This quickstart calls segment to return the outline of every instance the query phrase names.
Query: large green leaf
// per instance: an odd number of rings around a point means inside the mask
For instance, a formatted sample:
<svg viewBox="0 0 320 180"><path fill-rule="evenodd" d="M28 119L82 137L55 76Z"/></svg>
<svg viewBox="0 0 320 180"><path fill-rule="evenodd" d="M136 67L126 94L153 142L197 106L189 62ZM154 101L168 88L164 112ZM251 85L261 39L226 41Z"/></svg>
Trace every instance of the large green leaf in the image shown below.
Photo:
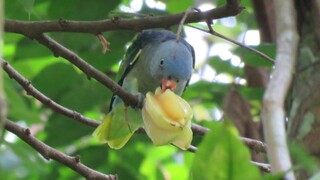
<svg viewBox="0 0 320 180"><path fill-rule="evenodd" d="M84 1L80 2L77 0L54 0L53 2L52 0L48 10L49 17L52 19L57 19L61 18L73 20L92 20L105 19L110 11L115 9L118 5L121 2L117 0L112 0L104 1L98 0Z"/></svg>
<svg viewBox="0 0 320 180"><path fill-rule="evenodd" d="M180 1L174 0L164 0L162 1L166 3L166 8L169 13L178 13L186 11L189 7L193 7L194 4L192 3L195 1L189 0Z"/></svg>
<svg viewBox="0 0 320 180"><path fill-rule="evenodd" d="M241 73L241 69L238 67L233 66L230 61L231 60L224 61L219 58L220 57L215 56L209 61L209 65L213 68L214 68L217 73L228 73L234 75L239 74L240 71Z"/></svg>
<svg viewBox="0 0 320 180"><path fill-rule="evenodd" d="M51 51L35 42L36 41L31 41L31 40L27 38L22 38L16 45L16 49L15 54L13 58L14 61L19 61L27 59L38 58L44 57L47 56L52 56L52 55Z"/></svg>
<svg viewBox="0 0 320 180"><path fill-rule="evenodd" d="M73 86L81 84L82 82L80 75L75 70L72 66L73 65L62 63L55 63L49 66L48 66L41 71L32 81L33 85L39 90L46 95L55 100L60 99L62 95L70 90Z"/></svg>
<svg viewBox="0 0 320 180"><path fill-rule="evenodd" d="M20 0L10 0L10 2L8 1L6 1L5 6L5 17L8 18L12 19L27 20L29 19L29 15L28 14L25 10L24 6L20 3Z"/></svg>
<svg viewBox="0 0 320 180"><path fill-rule="evenodd" d="M95 81L89 81L85 79L79 84L73 84L73 85L68 91L63 93L60 95L61 97L58 102L62 105L64 106L80 112L83 113L93 110L96 106L98 110L99 109L104 106L107 106L112 94L110 90Z"/></svg>
<svg viewBox="0 0 320 180"><path fill-rule="evenodd" d="M225 93L226 92L227 92L230 87L230 85L229 84L215 83L211 83L204 81L200 81L196 83L189 86L186 91L183 95L183 99L184 98L188 100L192 100L197 99L201 100L201 103L205 105L207 104L211 104L211 105L215 103L220 104L222 103Z"/></svg>
<svg viewBox="0 0 320 180"><path fill-rule="evenodd" d="M75 152L73 154L74 156L79 155L81 163L85 164L89 167L94 168L98 168L98 167L106 165L108 160L108 151L109 149L102 145L98 145L100 146L90 146L82 148L80 148Z"/></svg>
<svg viewBox="0 0 320 180"><path fill-rule="evenodd" d="M77 140L86 135L88 135L93 132L93 128L87 126L79 123L65 116L58 114L53 114L53 115L49 117L47 124L46 122L45 132L47 132L47 136L44 142L49 145L55 147L67 146L72 144Z"/></svg>
<svg viewBox="0 0 320 180"><path fill-rule="evenodd" d="M231 123L230 121L224 121L223 123L219 122L212 123L212 128L210 132L206 135L202 143L198 146L198 150L195 156L194 160L191 174L191 178L196 179L226 179L230 180L245 179L260 179L260 173L257 167L250 163L250 153L247 148L239 138L237 130Z"/></svg>
<svg viewBox="0 0 320 180"><path fill-rule="evenodd" d="M18 2L20 2L24 8L25 10L28 14L29 16L29 20L33 9L33 8L35 0L18 0Z"/></svg>

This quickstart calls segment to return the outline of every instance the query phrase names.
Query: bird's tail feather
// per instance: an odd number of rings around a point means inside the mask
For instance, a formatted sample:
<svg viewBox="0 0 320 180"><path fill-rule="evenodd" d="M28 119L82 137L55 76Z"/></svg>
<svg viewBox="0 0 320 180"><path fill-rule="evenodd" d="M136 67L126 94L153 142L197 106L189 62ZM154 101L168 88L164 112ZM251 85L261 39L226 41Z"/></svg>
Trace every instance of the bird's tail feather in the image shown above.
<svg viewBox="0 0 320 180"><path fill-rule="evenodd" d="M100 125L95 130L92 135L96 139L101 143L107 143L111 148L115 149L119 149L123 147L128 141L136 130L142 125L141 115L141 111L132 109L133 108L125 107L123 103L118 103L113 109L104 119Z"/></svg>

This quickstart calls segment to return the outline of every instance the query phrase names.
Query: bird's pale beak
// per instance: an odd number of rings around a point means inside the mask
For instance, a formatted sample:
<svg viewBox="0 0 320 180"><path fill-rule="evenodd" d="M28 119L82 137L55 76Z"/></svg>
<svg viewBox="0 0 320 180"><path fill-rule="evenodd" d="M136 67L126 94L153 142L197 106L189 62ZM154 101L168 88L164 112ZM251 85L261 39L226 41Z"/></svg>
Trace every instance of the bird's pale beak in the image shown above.
<svg viewBox="0 0 320 180"><path fill-rule="evenodd" d="M165 91L167 89L169 89L173 91L176 89L177 85L177 83L175 81L166 79L164 79L163 78L161 87L162 91Z"/></svg>

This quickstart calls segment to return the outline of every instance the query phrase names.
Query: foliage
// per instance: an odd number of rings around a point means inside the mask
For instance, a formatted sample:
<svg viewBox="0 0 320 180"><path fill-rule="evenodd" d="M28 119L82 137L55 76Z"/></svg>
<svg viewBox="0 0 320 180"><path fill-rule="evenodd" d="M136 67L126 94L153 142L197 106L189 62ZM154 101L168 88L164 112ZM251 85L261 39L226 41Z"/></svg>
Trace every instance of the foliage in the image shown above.
<svg viewBox="0 0 320 180"><path fill-rule="evenodd" d="M192 169L191 176L195 179L260 179L260 174L258 168L249 162L250 158L250 153L238 137L237 129L233 126L229 120L224 123L212 123L212 131L208 133L202 142L199 146L199 151L196 153Z"/></svg>

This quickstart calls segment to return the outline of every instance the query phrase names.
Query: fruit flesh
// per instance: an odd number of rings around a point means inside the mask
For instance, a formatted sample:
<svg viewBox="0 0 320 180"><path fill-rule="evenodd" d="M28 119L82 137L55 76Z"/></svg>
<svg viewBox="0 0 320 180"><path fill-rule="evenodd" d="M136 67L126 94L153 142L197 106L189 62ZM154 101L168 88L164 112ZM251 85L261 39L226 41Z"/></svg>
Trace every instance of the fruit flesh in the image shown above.
<svg viewBox="0 0 320 180"><path fill-rule="evenodd" d="M176 121L180 121L183 117L184 119L184 110L180 105L180 100L172 91L168 90L164 91L166 92L156 94L155 98L156 98L162 109L165 113L170 119Z"/></svg>

